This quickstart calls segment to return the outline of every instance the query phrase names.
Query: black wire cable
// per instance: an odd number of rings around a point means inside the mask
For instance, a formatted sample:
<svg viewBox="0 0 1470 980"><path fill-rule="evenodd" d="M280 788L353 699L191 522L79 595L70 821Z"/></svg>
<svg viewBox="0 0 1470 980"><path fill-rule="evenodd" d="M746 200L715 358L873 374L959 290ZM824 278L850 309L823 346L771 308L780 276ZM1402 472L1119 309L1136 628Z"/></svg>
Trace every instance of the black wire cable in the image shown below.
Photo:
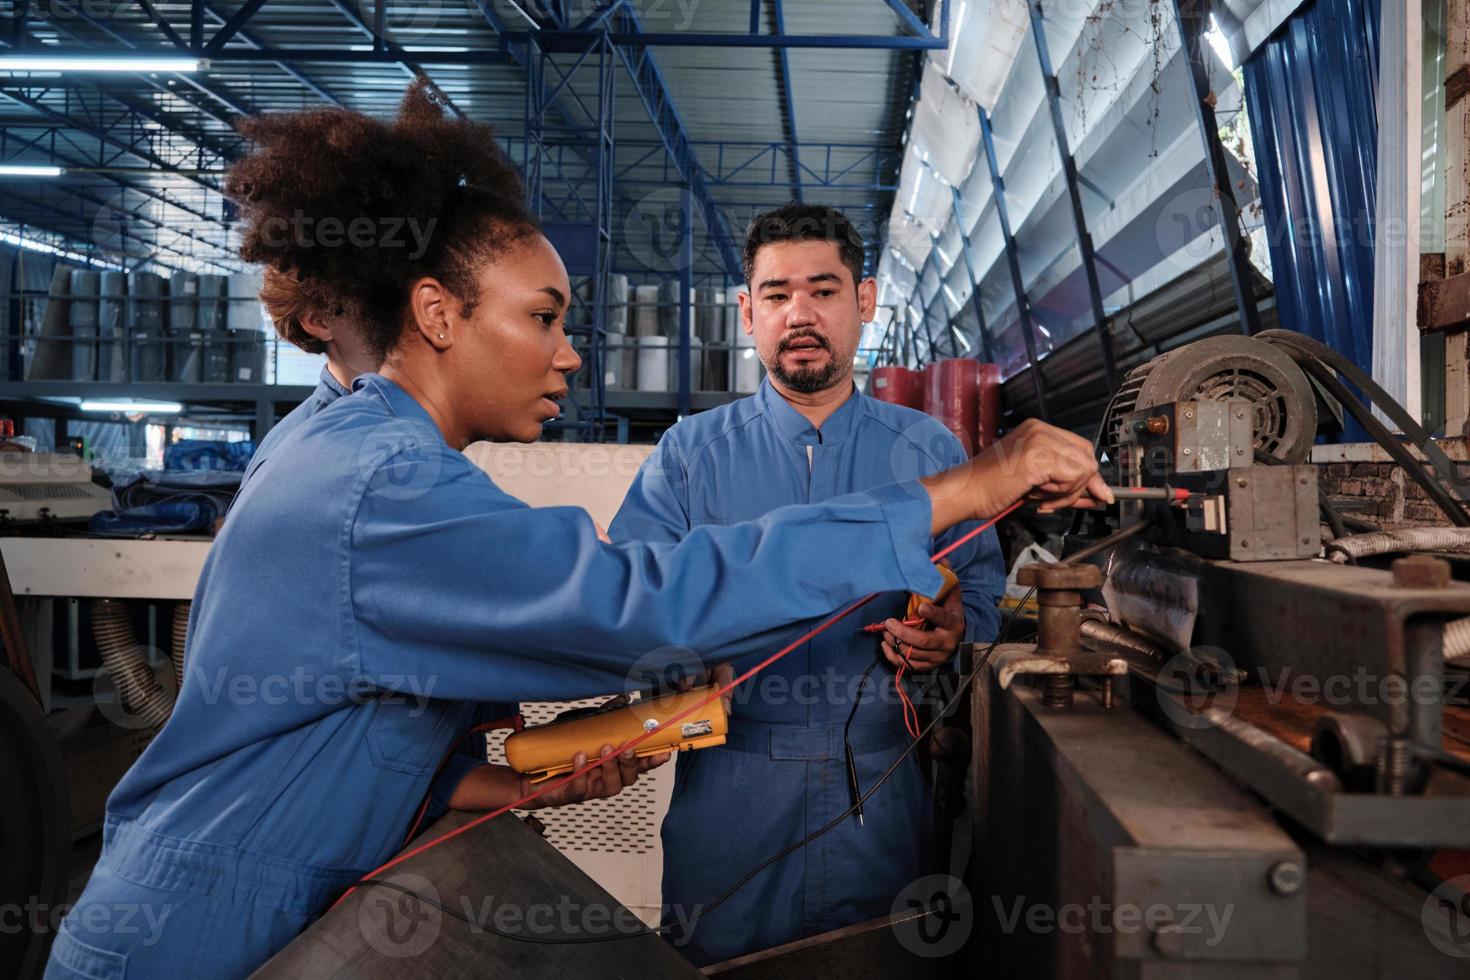
<svg viewBox="0 0 1470 980"><path fill-rule="evenodd" d="M844 726L844 744L850 748L850 730L859 707L870 676L878 664L876 657L861 677L851 710Z"/></svg>
<svg viewBox="0 0 1470 980"><path fill-rule="evenodd" d="M954 695L921 732L919 737L906 747L898 757L852 805L826 824L800 840L784 848L752 869L723 893L689 917L674 924L660 927L654 932L663 933L678 928L685 928L695 920L717 908L768 867L834 829L854 813L889 779L922 742L954 709L986 664L996 647L1004 640L1020 612L1035 591L1034 585L1013 609L996 638L985 650L972 668L964 677Z"/></svg>
<svg viewBox="0 0 1470 980"><path fill-rule="evenodd" d="M1293 331L1268 329L1255 336L1287 350L1294 360L1327 388L1368 432L1425 491L1456 526L1470 526L1470 513L1464 504L1465 485L1455 465L1431 440L1428 433L1393 398L1352 362L1314 339ZM1338 372L1359 389L1409 437L1410 443L1427 457L1444 484L1389 431L1338 377ZM1458 498L1446 489L1445 483L1462 496Z"/></svg>

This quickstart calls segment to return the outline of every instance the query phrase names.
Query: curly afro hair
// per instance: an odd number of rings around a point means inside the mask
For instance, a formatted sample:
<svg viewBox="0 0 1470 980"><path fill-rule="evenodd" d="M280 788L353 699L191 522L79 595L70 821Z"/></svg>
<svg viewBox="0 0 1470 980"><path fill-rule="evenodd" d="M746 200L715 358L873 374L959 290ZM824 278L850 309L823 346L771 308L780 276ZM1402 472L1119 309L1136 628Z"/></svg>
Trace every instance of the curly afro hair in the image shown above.
<svg viewBox="0 0 1470 980"><path fill-rule="evenodd" d="M355 330L363 317L354 304L334 294L320 282L267 265L258 295L280 337L308 353L319 354L326 352L326 344L304 328L303 321L308 315L332 323L341 321L352 325Z"/></svg>
<svg viewBox="0 0 1470 980"><path fill-rule="evenodd" d="M329 315L352 312L368 348L382 359L396 345L404 327L410 284L425 276L437 278L459 299L467 316L479 301L476 270L484 261L537 233L538 224L526 206L526 188L513 162L496 142L491 127L451 115L423 77L411 84L391 122L352 111L331 107L248 118L238 123L252 150L230 169L224 191L238 204L243 222L240 256L265 265L286 322L277 325L285 338L308 350L321 345L300 328L299 317L307 308Z"/></svg>

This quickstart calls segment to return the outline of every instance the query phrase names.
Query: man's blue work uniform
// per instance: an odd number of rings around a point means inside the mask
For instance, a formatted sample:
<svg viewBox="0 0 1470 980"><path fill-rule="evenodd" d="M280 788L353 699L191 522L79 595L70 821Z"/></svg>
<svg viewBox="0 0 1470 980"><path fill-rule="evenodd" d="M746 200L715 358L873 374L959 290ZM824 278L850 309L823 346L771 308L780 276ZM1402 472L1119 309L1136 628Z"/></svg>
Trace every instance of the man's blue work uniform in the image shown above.
<svg viewBox="0 0 1470 980"><path fill-rule="evenodd" d="M856 630L864 624L902 616L907 592L881 597L737 689L727 745L679 756L671 808L663 824L664 867L663 896L668 922L691 915L770 856L825 824L851 805L842 735L863 671L881 655L878 637ZM961 443L935 418L855 392L817 430L766 381L755 395L684 420L670 429L638 475L609 531L614 541L677 542L701 528L752 520L792 504L812 503L940 471L967 459ZM917 762L912 756L866 804L862 826L855 817L768 869L674 941L700 966L887 914L902 887L924 874L930 815L929 793ZM867 790L908 744L890 665L884 660L872 673L850 733L862 790ZM995 535L989 530L949 557L963 587L968 642L994 639L1005 574ZM857 552L832 550L825 557L833 573L887 542L879 535ZM762 598L751 595L749 609L755 626ZM954 528L935 548L974 526Z"/></svg>

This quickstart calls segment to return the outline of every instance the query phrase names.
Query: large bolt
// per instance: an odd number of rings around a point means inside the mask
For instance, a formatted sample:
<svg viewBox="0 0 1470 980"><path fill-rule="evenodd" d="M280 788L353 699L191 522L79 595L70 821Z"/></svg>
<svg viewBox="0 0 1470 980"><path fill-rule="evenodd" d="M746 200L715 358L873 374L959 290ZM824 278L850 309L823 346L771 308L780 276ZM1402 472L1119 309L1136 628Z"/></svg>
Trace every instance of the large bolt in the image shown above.
<svg viewBox="0 0 1470 980"><path fill-rule="evenodd" d="M1375 761L1375 770L1379 791L1391 796L1402 796L1406 793L1413 770L1413 762L1409 740L1401 736L1389 736L1379 740L1377 757Z"/></svg>
<svg viewBox="0 0 1470 980"><path fill-rule="evenodd" d="M1044 677L1042 693L1042 703L1047 706L1061 708L1070 707L1073 702L1076 680L1071 674L1049 674Z"/></svg>
<svg viewBox="0 0 1470 980"><path fill-rule="evenodd" d="M1451 569L1449 563L1442 559L1427 555L1410 555L1394 561L1391 565L1394 585L1401 588L1435 589L1447 587L1451 580Z"/></svg>
<svg viewBox="0 0 1470 980"><path fill-rule="evenodd" d="M1287 896L1293 895L1300 891L1305 882L1305 872L1301 865L1294 861L1279 861L1271 866L1268 872L1268 882L1271 889L1276 895Z"/></svg>

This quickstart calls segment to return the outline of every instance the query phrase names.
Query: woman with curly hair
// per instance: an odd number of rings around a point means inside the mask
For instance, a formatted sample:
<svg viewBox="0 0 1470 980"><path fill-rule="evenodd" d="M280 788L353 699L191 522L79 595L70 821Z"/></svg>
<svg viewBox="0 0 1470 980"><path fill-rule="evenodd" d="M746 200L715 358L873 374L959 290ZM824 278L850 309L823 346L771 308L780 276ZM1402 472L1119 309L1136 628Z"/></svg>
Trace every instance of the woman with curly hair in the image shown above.
<svg viewBox="0 0 1470 980"><path fill-rule="evenodd" d="M994 453L938 476L773 513L756 522L698 529L676 545L605 544L580 508L531 508L502 491L458 451L476 439L534 441L580 362L563 332L570 291L566 269L525 209L522 182L486 127L448 116L423 85L414 85L392 122L334 108L253 119L242 126L255 148L233 169L227 185L244 215L243 257L318 284L356 309L365 346L382 367L281 439L240 494L207 559L195 594L184 685L171 718L109 798L101 859L54 945L47 977L237 977L250 973L318 916L342 890L395 852L429 788L436 769L482 701L569 700L622 688L630 671L690 647L721 661L768 646L773 630L809 620L869 591L935 592L941 579L925 553L932 536L960 522L992 516L1030 492L1058 507L1106 496L1086 441L1039 424L1022 426ZM446 802L471 810L507 802L521 787L465 778ZM618 758L615 780L632 781L638 763Z"/></svg>

